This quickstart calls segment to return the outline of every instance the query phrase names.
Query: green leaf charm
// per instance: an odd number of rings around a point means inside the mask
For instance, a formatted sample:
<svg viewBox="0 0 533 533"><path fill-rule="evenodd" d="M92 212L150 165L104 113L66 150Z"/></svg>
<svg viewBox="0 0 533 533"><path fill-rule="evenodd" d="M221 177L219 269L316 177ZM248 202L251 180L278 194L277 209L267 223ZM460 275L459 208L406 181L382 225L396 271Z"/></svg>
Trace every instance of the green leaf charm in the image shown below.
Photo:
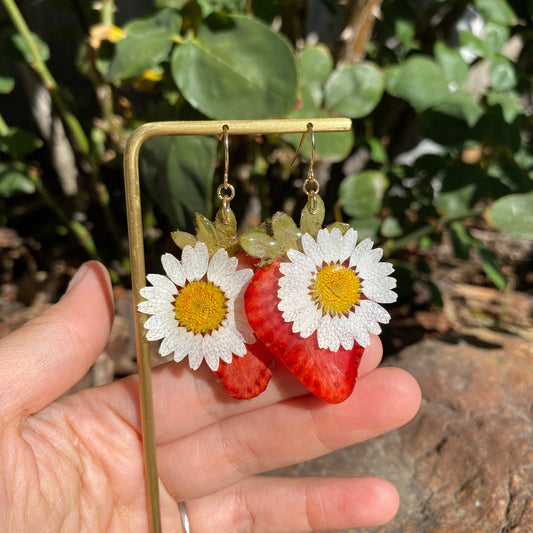
<svg viewBox="0 0 533 533"><path fill-rule="evenodd" d="M301 214L300 224L301 234L309 233L315 239L318 233L318 232L322 227L325 216L325 207L322 198L318 195L316 195L317 208L315 213L312 212L313 202L312 198L309 199Z"/></svg>

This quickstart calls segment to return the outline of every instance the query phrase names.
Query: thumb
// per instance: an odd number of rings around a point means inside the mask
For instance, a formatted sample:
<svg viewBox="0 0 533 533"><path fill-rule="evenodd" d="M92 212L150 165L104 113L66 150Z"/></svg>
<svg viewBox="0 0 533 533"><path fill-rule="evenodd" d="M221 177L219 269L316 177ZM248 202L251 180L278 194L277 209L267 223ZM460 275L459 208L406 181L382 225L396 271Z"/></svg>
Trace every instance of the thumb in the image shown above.
<svg viewBox="0 0 533 533"><path fill-rule="evenodd" d="M85 374L106 345L111 328L114 314L111 287L107 270L99 263L92 261L82 265L70 283L65 295L42 315L11 334L0 340L0 418L4 420L27 416L40 410L63 394Z"/></svg>

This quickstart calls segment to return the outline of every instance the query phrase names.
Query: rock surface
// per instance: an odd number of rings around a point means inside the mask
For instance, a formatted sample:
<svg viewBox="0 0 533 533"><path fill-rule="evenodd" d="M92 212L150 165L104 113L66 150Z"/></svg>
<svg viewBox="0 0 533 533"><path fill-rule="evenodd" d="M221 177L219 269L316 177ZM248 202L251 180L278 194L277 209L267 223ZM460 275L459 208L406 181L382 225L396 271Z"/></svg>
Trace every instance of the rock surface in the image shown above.
<svg viewBox="0 0 533 533"><path fill-rule="evenodd" d="M483 338L471 334L449 342L429 339L405 349L396 357L386 359L385 364L404 368L416 377L422 388L423 404L417 417L403 428L384 436L278 472L287 475L376 475L386 477L397 486L401 499L400 510L394 521L382 527L360 530L369 533L483 533L498 532L533 533L533 343L514 336L494 334L482 329Z"/></svg>

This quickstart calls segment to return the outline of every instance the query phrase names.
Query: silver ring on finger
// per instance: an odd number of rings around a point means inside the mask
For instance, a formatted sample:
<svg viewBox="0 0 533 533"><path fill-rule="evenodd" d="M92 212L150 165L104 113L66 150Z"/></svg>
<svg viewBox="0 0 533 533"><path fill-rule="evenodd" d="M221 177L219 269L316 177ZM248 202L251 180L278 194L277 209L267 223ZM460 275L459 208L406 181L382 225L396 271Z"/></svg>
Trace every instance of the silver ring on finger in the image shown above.
<svg viewBox="0 0 533 533"><path fill-rule="evenodd" d="M184 533L191 533L189 521L186 504L183 500L178 502L178 507L184 531Z"/></svg>

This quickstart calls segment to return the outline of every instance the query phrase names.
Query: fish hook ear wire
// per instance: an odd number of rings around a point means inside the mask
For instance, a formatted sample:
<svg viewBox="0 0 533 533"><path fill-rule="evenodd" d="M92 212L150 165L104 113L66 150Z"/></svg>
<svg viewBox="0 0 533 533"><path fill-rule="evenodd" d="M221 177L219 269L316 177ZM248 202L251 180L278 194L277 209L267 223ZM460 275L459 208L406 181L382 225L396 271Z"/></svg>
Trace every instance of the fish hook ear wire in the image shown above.
<svg viewBox="0 0 533 533"><path fill-rule="evenodd" d="M222 212L224 224L229 224L229 218L228 214L230 209L230 202L235 196L235 189L233 185L229 183L229 126L225 124L222 129L223 129L222 133L218 139L224 141L224 169L223 182L217 189L217 197L222 201Z"/></svg>
<svg viewBox="0 0 533 533"><path fill-rule="evenodd" d="M308 170L307 177L302 187L303 191L311 201L311 205L310 210L311 214L315 214L317 211L318 205L316 197L320 188L319 183L314 176L315 146L315 137L312 123L307 123L307 129L303 134L295 154L290 164L292 166L299 153L304 140L307 133L310 133L311 141L311 157Z"/></svg>

